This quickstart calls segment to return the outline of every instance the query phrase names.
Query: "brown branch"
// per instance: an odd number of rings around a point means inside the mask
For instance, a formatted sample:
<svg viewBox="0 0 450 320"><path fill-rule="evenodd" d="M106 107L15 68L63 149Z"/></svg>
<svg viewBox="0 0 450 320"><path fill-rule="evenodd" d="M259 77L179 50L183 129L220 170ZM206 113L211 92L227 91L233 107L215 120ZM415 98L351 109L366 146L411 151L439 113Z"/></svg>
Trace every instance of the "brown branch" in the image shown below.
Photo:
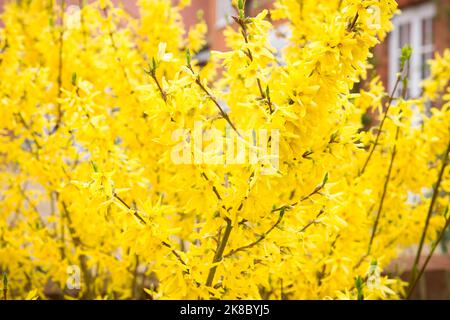
<svg viewBox="0 0 450 320"><path fill-rule="evenodd" d="M282 209L276 211L280 211L279 217L278 218L276 222L265 232L259 236L256 240L248 244L238 248L232 250L225 255L224 254L224 258L230 257L238 252L247 250L255 246L265 239L281 222L283 218L286 208L280 208ZM318 222L315 220L317 219L324 213L324 209L322 208L316 216L315 219L309 222L300 230L297 232L301 233L305 231L312 225Z"/></svg>
<svg viewBox="0 0 450 320"><path fill-rule="evenodd" d="M226 258L231 256L241 251L244 251L251 248L255 246L265 239L281 222L283 218L285 211L286 210L280 210L280 213L276 222L266 231L258 237L258 239L244 246L232 250L226 254L225 254L223 258Z"/></svg>
<svg viewBox="0 0 450 320"><path fill-rule="evenodd" d="M447 216L446 222L439 235L437 240L436 240L427 256L427 257L420 271L417 276L410 284L407 295L408 300L411 296L419 280L422 276L425 271L427 266L433 255L435 250L440 242L443 238L446 232L446 231L450 224L450 214L448 218Z"/></svg>
<svg viewBox="0 0 450 320"><path fill-rule="evenodd" d="M131 206L129 205L121 198L116 194L114 194L114 197L122 203L128 210L132 210L134 215L143 225L147 225L147 223L139 213L137 210L131 208ZM171 253L185 266L187 266L186 262L182 259L178 252L174 249L173 249L171 245L165 241L160 242L162 245L171 249ZM189 273L189 270L185 272Z"/></svg>
<svg viewBox="0 0 450 320"><path fill-rule="evenodd" d="M7 300L8 288L8 280L6 272L3 272L3 300Z"/></svg>
<svg viewBox="0 0 450 320"><path fill-rule="evenodd" d="M20 119L19 120L25 128L26 129L31 133L33 140L38 148L41 149L42 147L37 140L37 137L39 137L39 134L35 131L33 130L29 124L27 124L23 116L20 112L15 113L13 114Z"/></svg>
<svg viewBox="0 0 450 320"><path fill-rule="evenodd" d="M61 8L60 17L61 29L59 35L59 41L58 62L58 66L57 87L58 91L57 96L58 101L57 104L57 121L55 125L49 134L49 135L53 135L58 130L61 125L63 114L62 106L59 100L61 97L63 65L63 58L64 36L64 22L65 4L65 0L61 0Z"/></svg>
<svg viewBox="0 0 450 320"><path fill-rule="evenodd" d="M212 185L212 189L215 195L220 202L222 199L222 198L219 193L215 185ZM210 182L210 180L203 171L201 174L201 175L206 181Z"/></svg>
<svg viewBox="0 0 450 320"><path fill-rule="evenodd" d="M317 275L317 281L319 286L321 285L324 277L325 277L327 263L324 263L321 270ZM331 244L330 249L328 252L327 257L331 257L335 249L338 238L339 240L340 234L338 234Z"/></svg>
<svg viewBox="0 0 450 320"><path fill-rule="evenodd" d="M19 191L22 196L24 199L38 216L38 219L43 229L44 227L45 229L45 223L42 217L39 212L38 208L37 207L31 200L19 184Z"/></svg>
<svg viewBox="0 0 450 320"><path fill-rule="evenodd" d="M215 105L218 109L221 116L226 120L233 130L237 133L240 138L242 136L241 135L238 131L235 126L232 122L228 115L223 109L220 105L217 100L205 87L202 83L199 75L197 75L195 82L208 97L211 101L212 100ZM194 72L191 65L189 64L188 63L188 67L193 74L194 74Z"/></svg>
<svg viewBox="0 0 450 320"><path fill-rule="evenodd" d="M348 26L347 31L350 32L354 31L354 29L356 25L357 21L359 17L359 12L357 12L352 21L350 25Z"/></svg>
<svg viewBox="0 0 450 320"><path fill-rule="evenodd" d="M322 208L319 212L314 219L309 222L300 230L297 232L301 233L305 232L308 228L314 224L318 223L317 220L317 219L326 211Z"/></svg>
<svg viewBox="0 0 450 320"><path fill-rule="evenodd" d="M317 194L321 193L320 192L324 187L326 183L326 179L328 178L325 178L323 182L319 185L310 193L309 194L302 197L297 201L289 205L285 205L271 210L274 212L282 210L287 210L291 209L301 202L302 202L312 197L313 195Z"/></svg>
<svg viewBox="0 0 450 320"><path fill-rule="evenodd" d="M381 215L386 194L387 194L387 189L389 184L392 171L393 165L397 152L397 143L399 135L400 129L400 127L396 127L396 132L395 141L390 161L387 175L384 184L382 194L375 221L373 227L370 240L368 246L367 255L370 255L374 238L376 233Z"/></svg>
<svg viewBox="0 0 450 320"><path fill-rule="evenodd" d="M261 81L259 77L256 78L256 79L261 98L261 99L266 100L269 107L270 115L274 112L271 100L269 94L267 94L263 91ZM241 28L244 41L247 45L249 44L247 27L246 24L247 23L246 18L242 19L239 17L232 17L238 24ZM252 62L254 61L253 55L250 49L248 47L246 52L245 50L244 52L248 57L251 63Z"/></svg>
<svg viewBox="0 0 450 320"><path fill-rule="evenodd" d="M151 70L150 71L144 70L147 74L151 76L151 77L154 81L157 86L158 89L164 102L167 102L167 94L163 89L156 76L156 75L155 71Z"/></svg>
<svg viewBox="0 0 450 320"><path fill-rule="evenodd" d="M219 262L223 259L223 254L233 227L230 219L226 218L226 227L221 241L217 251L216 252L213 259L213 264L215 264ZM214 282L214 277L217 270L217 265L215 265L210 268L206 282L206 286L212 286L213 280Z"/></svg>
<svg viewBox="0 0 450 320"><path fill-rule="evenodd" d="M424 227L422 233L419 245L414 262L413 267L411 278L411 282L414 281L416 275L417 269L422 251L423 247L425 243L426 234L428 230L429 224L434 208L438 195L440 186L442 182L444 173L447 165L448 165L449 154L450 150L450 137L444 156L441 167L439 171L437 180L435 185L433 189L433 194L430 203Z"/></svg>
<svg viewBox="0 0 450 320"><path fill-rule="evenodd" d="M129 205L120 197L119 197L115 192L113 196L120 202L129 210L133 211L133 215L143 224L146 225L147 223L143 218L138 212L138 211L134 209Z"/></svg>
<svg viewBox="0 0 450 320"><path fill-rule="evenodd" d="M92 286L93 276L89 268L88 263L88 257L84 254L80 254L78 258L83 275L87 290L85 294L83 298L90 299L96 294L92 291ZM70 214L66 204L63 200L61 203L62 204L64 216L67 220L67 227L72 240L75 247L82 247L83 243L80 237L76 233L76 231L73 226L73 222Z"/></svg>
<svg viewBox="0 0 450 320"><path fill-rule="evenodd" d="M377 130L377 133L375 141L367 158L359 174L359 176L363 174L365 171L378 144L381 133L386 119L390 108L394 99L394 95L401 80L401 73L403 72L403 68L397 77L394 87L389 97L389 98L385 112Z"/></svg>
<svg viewBox="0 0 450 320"><path fill-rule="evenodd" d="M170 249L171 249L171 253L175 256L182 265L187 266L186 262L184 261L178 252L175 249L174 250L170 244L164 241L162 241L162 245ZM189 270L188 270L185 272L189 274Z"/></svg>
<svg viewBox="0 0 450 320"><path fill-rule="evenodd" d="M117 61L119 66L128 86L129 91L130 89L130 94L137 105L139 102L137 98L134 94L133 88L131 83L130 78L125 67L122 62L122 60L119 55L119 48L116 43L112 29L110 23L108 23L108 31L107 33L109 38L111 42L111 46L114 52ZM109 14L108 7L103 8L103 12L106 18L108 18ZM138 141L139 141L139 137L136 137Z"/></svg>
<svg viewBox="0 0 450 320"><path fill-rule="evenodd" d="M85 25L85 17L83 11L84 8L86 4L85 1L87 0L79 0L80 19L81 31L82 31L84 46L84 50L86 50L87 46L87 35Z"/></svg>

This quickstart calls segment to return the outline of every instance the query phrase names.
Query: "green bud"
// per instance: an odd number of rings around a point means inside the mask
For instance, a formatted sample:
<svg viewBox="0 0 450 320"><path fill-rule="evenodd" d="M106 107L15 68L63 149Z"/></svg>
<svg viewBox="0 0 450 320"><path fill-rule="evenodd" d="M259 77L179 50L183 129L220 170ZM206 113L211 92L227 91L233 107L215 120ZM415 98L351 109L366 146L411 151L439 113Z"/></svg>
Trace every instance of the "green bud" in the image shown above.
<svg viewBox="0 0 450 320"><path fill-rule="evenodd" d="M355 280L355 286L357 290L357 298L358 300L362 300L364 299L363 292L363 280L359 275Z"/></svg>
<svg viewBox="0 0 450 320"><path fill-rule="evenodd" d="M98 170L98 167L94 161L90 161L91 164L93 168L94 172L96 172L97 174Z"/></svg>
<svg viewBox="0 0 450 320"><path fill-rule="evenodd" d="M190 66L191 66L191 54L189 49L187 49L186 52L186 57L187 65Z"/></svg>
<svg viewBox="0 0 450 320"><path fill-rule="evenodd" d="M73 86L76 86L77 80L77 73L75 72L72 73L71 82Z"/></svg>
<svg viewBox="0 0 450 320"><path fill-rule="evenodd" d="M245 18L245 8L244 10L245 4L245 0L238 0L238 4L239 18L242 20L246 19Z"/></svg>
<svg viewBox="0 0 450 320"><path fill-rule="evenodd" d="M245 0L238 0L238 9L240 10L244 10L244 4L245 6L244 1Z"/></svg>
<svg viewBox="0 0 450 320"><path fill-rule="evenodd" d="M324 177L322 182L322 186L325 186L326 182L327 183L329 175L328 176L328 172L327 172Z"/></svg>
<svg viewBox="0 0 450 320"><path fill-rule="evenodd" d="M152 73L155 72L155 71L157 67L156 61L154 57L152 57L152 64L151 69Z"/></svg>
<svg viewBox="0 0 450 320"><path fill-rule="evenodd" d="M412 54L412 50L411 46L407 45L402 48L400 61L401 63L401 69L403 69L405 65L410 59Z"/></svg>

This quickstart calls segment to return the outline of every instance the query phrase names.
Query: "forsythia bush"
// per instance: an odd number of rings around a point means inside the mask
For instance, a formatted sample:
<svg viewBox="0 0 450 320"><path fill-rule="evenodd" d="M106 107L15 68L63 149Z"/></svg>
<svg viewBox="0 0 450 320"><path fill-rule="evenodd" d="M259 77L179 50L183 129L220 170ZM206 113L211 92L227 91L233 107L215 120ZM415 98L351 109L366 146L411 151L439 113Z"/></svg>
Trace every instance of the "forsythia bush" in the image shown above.
<svg viewBox="0 0 450 320"><path fill-rule="evenodd" d="M90 3L81 2L80 10L68 10L63 1L47 0L9 1L2 16L4 26L0 31L0 271L4 274L3 293L6 298L45 298L44 290L78 298L223 299L406 298L423 265L416 263L409 291L407 284L380 272L404 249L417 244L419 256L424 246L434 248L449 220L450 170L448 164L450 132L450 51L431 62L431 77L423 83L424 96L411 101L406 94L410 49L404 48L395 90L388 94L370 66L371 49L385 38L398 5L393 0L277 0L272 12L264 11L254 17L245 17L243 0L235 1L236 21L224 31L230 52L214 52L206 66L200 67L194 56L205 44L206 25L200 14L196 25L185 31L180 11L190 1L140 0L140 19L134 18L107 0ZM275 20L289 25L288 45L279 53L267 41ZM236 147L239 143L249 149L241 163L231 161L218 146ZM361 119L368 112L379 118L376 127L364 131ZM258 157L265 144L272 153ZM364 79L365 84L358 92L353 87ZM278 135L255 135L262 130Z"/></svg>

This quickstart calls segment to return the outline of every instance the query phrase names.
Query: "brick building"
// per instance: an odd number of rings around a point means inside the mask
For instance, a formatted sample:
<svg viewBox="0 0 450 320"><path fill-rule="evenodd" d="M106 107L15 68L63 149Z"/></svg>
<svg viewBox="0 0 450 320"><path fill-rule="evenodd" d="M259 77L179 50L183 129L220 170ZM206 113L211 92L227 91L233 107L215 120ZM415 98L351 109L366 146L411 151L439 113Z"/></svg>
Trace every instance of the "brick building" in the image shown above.
<svg viewBox="0 0 450 320"><path fill-rule="evenodd" d="M395 75L399 68L398 64L400 48L407 44L411 45L413 49L410 67L410 98L420 95L420 81L427 76L428 70L426 61L432 57L435 52L441 52L446 48L450 48L450 0L397 0L402 13L394 18L394 29L384 42L374 49L374 61L377 71L386 87L391 89L395 80ZM225 50L226 46L222 32L225 27L230 21L229 17L235 13L231 5L231 0L191 0L191 5L185 8L182 13L184 24L189 27L197 22L197 11L202 10L208 27L207 41L208 45L201 57L207 56L207 50ZM249 14L255 14L262 9L272 7L273 0L246 0L246 9ZM114 3L122 3L127 10L134 15L138 16L137 0L113 0ZM273 33L271 41L276 47L283 44ZM79 4L80 0L66 0L67 6ZM8 0L0 0L1 7ZM179 0L171 0L175 3Z"/></svg>
<svg viewBox="0 0 450 320"><path fill-rule="evenodd" d="M435 52L441 52L446 48L450 48L450 0L397 0L402 13L394 18L394 29L384 42L377 46L374 50L374 62L378 73L387 87L392 88L398 68L398 64L400 48L409 43L413 49L410 67L410 96L414 97L420 95L420 81L428 75L428 69L426 61L432 57ZM222 50L226 48L222 34L223 29L229 21L228 17L234 12L229 0L192 0L192 6L184 10L183 14L187 26L195 22L195 12L200 9L204 11L209 30L208 39L209 48L216 50ZM271 8L273 0L247 0L246 5L249 13L254 14L264 8ZM272 40L276 42L277 38Z"/></svg>

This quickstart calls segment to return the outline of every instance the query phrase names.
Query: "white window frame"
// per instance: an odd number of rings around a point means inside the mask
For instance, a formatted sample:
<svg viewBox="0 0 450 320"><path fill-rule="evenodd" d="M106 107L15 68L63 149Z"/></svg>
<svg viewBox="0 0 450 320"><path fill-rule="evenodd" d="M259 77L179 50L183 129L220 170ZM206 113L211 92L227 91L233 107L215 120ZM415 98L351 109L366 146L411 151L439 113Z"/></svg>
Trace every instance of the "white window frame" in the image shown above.
<svg viewBox="0 0 450 320"><path fill-rule="evenodd" d="M434 2L429 2L409 8L404 8L401 13L393 19L394 29L391 33L389 39L389 87L391 92L395 84L400 67L400 62L401 48L398 48L399 38L399 26L406 23L409 23L411 27L410 32L412 52L410 63L409 75L408 79L410 92L411 97L418 97L421 93L421 89L420 85L421 79L422 65L421 56L423 52L428 52L433 51L433 44L425 46L422 45L422 22L426 19L433 19L436 15L436 6Z"/></svg>
<svg viewBox="0 0 450 320"><path fill-rule="evenodd" d="M276 56L279 60L280 63L284 65L284 61L282 59L282 50L289 45L289 40L292 34L289 24L285 23L275 27L269 31L269 43L277 50L276 55Z"/></svg>
<svg viewBox="0 0 450 320"><path fill-rule="evenodd" d="M216 22L215 25L217 29L224 28L227 24L227 18L230 17L235 14L235 10L232 5L232 0L216 0L215 3Z"/></svg>

